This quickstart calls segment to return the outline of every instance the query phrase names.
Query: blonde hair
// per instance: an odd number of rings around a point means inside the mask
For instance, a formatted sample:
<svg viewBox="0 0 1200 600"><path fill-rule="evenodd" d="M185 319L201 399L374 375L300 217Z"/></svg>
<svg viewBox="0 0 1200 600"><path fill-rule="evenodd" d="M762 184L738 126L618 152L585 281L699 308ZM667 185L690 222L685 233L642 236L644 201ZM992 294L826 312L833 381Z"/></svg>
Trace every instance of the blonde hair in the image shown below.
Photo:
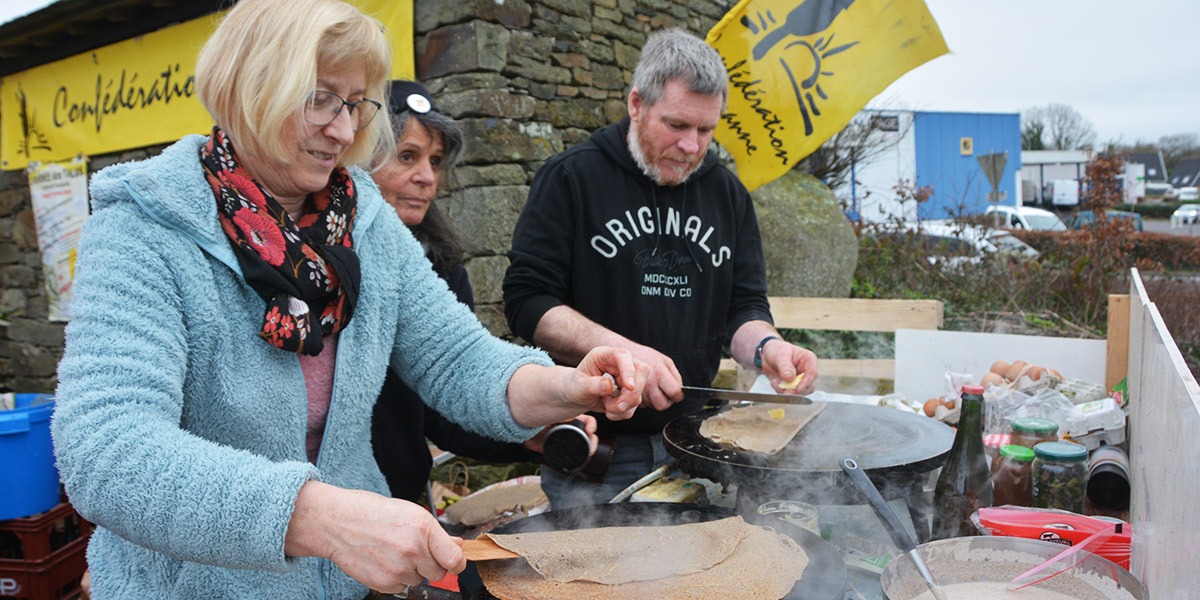
<svg viewBox="0 0 1200 600"><path fill-rule="evenodd" d="M380 22L341 0L241 0L231 9L201 50L197 60L195 79L198 98L240 151L279 160L288 156L281 140L283 130L293 118L303 124L301 112L308 96L316 87L318 71L365 67L367 85L364 96L387 106L386 88L391 70L389 41ZM343 158L344 164L370 166L392 156L395 142L388 119L377 116L359 133Z"/></svg>

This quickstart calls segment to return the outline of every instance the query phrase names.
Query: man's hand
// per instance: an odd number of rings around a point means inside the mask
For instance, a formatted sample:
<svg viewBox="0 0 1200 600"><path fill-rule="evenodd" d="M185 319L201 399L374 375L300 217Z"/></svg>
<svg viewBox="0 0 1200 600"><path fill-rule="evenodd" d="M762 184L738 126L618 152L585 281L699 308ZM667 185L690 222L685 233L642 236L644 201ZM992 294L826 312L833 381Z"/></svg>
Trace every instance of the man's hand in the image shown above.
<svg viewBox="0 0 1200 600"><path fill-rule="evenodd" d="M675 403L683 400L682 378L672 359L651 347L640 345L629 348L635 358L648 366L649 370L643 396L655 409L660 411L665 410Z"/></svg>
<svg viewBox="0 0 1200 600"><path fill-rule="evenodd" d="M778 393L807 395L814 390L817 379L817 356L811 351L783 340L770 340L762 349L762 370ZM780 387L783 382L793 383L798 375L803 375L796 387Z"/></svg>

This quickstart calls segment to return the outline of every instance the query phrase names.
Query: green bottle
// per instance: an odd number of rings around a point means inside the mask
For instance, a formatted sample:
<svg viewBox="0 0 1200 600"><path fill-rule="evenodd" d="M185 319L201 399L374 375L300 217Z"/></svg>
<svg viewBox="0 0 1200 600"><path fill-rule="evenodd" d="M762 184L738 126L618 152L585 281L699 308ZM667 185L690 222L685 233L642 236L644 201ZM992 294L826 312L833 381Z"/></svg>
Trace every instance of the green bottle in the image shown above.
<svg viewBox="0 0 1200 600"><path fill-rule="evenodd" d="M957 430L951 449L937 481L934 492L934 515L932 536L935 540L956 537L979 535L978 530L971 521L972 514L979 508L993 506L993 489L982 440L982 426L984 407L983 388L979 386L963 386L961 397L961 411Z"/></svg>

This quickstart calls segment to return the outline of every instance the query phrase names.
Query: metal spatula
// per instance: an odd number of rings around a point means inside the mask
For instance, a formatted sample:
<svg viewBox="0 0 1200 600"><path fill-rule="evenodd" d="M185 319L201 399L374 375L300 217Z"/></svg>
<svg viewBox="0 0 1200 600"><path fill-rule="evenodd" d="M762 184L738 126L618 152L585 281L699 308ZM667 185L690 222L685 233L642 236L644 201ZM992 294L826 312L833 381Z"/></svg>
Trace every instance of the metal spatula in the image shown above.
<svg viewBox="0 0 1200 600"><path fill-rule="evenodd" d="M906 552L913 562L936 600L948 600L936 582L916 547L915 543L904 528L894 513L865 473L853 458L844 458L839 465L849 475L858 489L868 500L880 518L884 523L889 534L900 549Z"/></svg>

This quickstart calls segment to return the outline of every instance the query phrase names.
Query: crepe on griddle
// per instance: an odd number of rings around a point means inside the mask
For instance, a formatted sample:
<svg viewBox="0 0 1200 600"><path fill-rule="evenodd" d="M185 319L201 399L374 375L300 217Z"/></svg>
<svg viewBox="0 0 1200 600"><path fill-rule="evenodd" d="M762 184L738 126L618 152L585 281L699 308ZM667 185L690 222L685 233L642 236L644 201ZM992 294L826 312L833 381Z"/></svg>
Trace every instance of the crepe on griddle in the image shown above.
<svg viewBox="0 0 1200 600"><path fill-rule="evenodd" d="M495 560L477 563L480 574L489 593L502 600L657 600L710 600L714 598L738 598L744 600L777 600L788 595L808 564L807 553L792 540L769 529L746 524L738 517L734 517L746 533L729 557L709 568L698 572L612 585L586 581L558 582L544 578L523 559ZM643 563L671 562L687 542L675 542L662 556L639 561ZM585 544L597 530L575 530L573 544ZM648 568L655 569L655 564L644 564ZM648 527L623 529L655 529Z"/></svg>
<svg viewBox="0 0 1200 600"><path fill-rule="evenodd" d="M558 582L589 581L605 584L617 584L635 581L659 579L674 575L699 572L725 560L745 537L747 529L743 520L737 516L695 524L652 527L609 527L564 531L499 534L486 534L500 546L521 555L545 579Z"/></svg>
<svg viewBox="0 0 1200 600"><path fill-rule="evenodd" d="M736 447L749 451L774 454L786 447L799 431L825 408L825 403L815 403L810 405L757 404L733 408L708 418L701 423L699 430L701 435L719 444Z"/></svg>

